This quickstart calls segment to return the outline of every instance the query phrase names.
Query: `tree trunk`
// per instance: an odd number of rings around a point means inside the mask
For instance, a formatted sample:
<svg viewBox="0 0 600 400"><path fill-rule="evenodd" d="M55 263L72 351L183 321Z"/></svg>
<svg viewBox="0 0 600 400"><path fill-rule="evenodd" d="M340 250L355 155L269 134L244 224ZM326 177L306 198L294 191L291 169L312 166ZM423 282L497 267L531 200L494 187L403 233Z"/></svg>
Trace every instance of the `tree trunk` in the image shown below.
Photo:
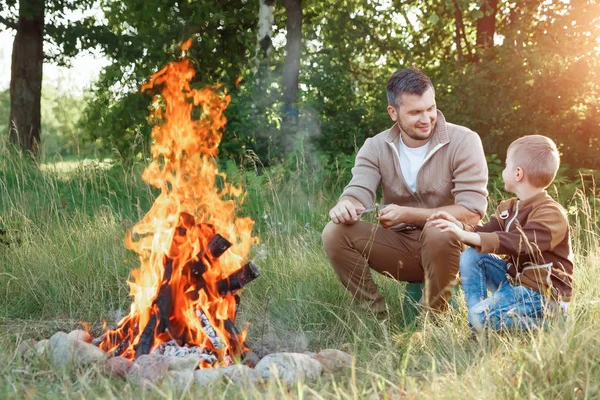
<svg viewBox="0 0 600 400"><path fill-rule="evenodd" d="M10 90L11 101L9 127L9 138L11 142L25 151L30 151L35 155L39 154L40 142L41 116L41 98L43 51L44 14L44 0L20 0L19 7L19 19L17 25L15 38L13 43Z"/></svg>
<svg viewBox="0 0 600 400"><path fill-rule="evenodd" d="M464 41L467 56L470 58L471 54L471 50L469 44L466 34L462 13L462 10L457 0L453 0L453 2L455 13L455 42L457 50L458 60L459 65L461 65L464 55L462 45L462 41Z"/></svg>
<svg viewBox="0 0 600 400"><path fill-rule="evenodd" d="M461 11L455 1L455 43L457 52L458 62L460 66L462 63L463 56L460 25L462 22L462 16Z"/></svg>
<svg viewBox="0 0 600 400"><path fill-rule="evenodd" d="M283 69L283 83L284 113L293 122L297 122L298 112L296 105L298 90L302 37L302 9L301 0L284 0L284 6L286 11L287 19L286 23L287 35L286 51Z"/></svg>
<svg viewBox="0 0 600 400"><path fill-rule="evenodd" d="M498 4L498 0L485 0L480 10L484 13L484 17L477 19L476 47L480 48L488 48L494 45L494 39L496 19Z"/></svg>

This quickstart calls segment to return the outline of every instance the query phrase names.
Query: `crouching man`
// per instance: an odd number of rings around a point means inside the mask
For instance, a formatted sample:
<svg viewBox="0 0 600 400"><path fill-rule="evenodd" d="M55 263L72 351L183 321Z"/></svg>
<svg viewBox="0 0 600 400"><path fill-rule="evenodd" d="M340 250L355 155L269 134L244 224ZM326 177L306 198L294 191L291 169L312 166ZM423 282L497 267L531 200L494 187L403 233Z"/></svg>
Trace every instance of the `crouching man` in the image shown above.
<svg viewBox="0 0 600 400"><path fill-rule="evenodd" d="M476 225L486 212L488 170L480 138L476 133L464 127L448 123L436 106L434 89L429 78L417 68L396 71L387 82L388 112L395 124L389 129L367 139L357 154L351 180L330 213L331 220L322 233L324 248L333 268L346 288L361 306L379 314L387 309L385 300L372 281L371 269L400 281L425 283L421 304L427 309L444 311L459 270L459 258L463 248L462 243L446 232L426 224L427 219L436 212L445 211L460 221ZM383 202L388 205L380 211L377 225L360 221L361 213L374 205L379 184L383 190Z"/></svg>

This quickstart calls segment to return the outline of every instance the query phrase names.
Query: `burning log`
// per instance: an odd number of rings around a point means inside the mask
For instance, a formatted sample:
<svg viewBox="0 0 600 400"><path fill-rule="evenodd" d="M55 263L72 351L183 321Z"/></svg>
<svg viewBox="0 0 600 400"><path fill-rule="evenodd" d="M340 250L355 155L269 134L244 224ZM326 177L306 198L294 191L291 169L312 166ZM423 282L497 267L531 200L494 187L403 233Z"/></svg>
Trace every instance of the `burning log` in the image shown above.
<svg viewBox="0 0 600 400"><path fill-rule="evenodd" d="M196 315L199 319L201 323L203 329L215 349L218 350L223 349L226 345L222 339L215 330L210 322L208 318L204 313L204 312L200 310L196 310Z"/></svg>
<svg viewBox="0 0 600 400"><path fill-rule="evenodd" d="M245 344L240 342L241 333L230 319L224 320L224 327L230 336L231 340L232 349L232 353L242 355L244 348Z"/></svg>
<svg viewBox="0 0 600 400"><path fill-rule="evenodd" d="M220 257L224 252L232 246L232 243L217 233L211 239L208 244L208 250L212 257L216 259Z"/></svg>
<svg viewBox="0 0 600 400"><path fill-rule="evenodd" d="M170 283L174 272L172 259L165 256L163 277L157 294L152 304L152 314L147 324L144 328L138 342L135 346L135 358L145 354L149 354L154 346L155 338L166 331L172 339L186 344L187 340L185 329L172 328L172 324L178 321L171 321L175 294ZM212 297L206 289L206 282L203 275L208 270L210 265L227 251L233 244L216 232L207 245L206 252L202 251L191 261L184 265L184 269L194 287L191 291L187 290L190 286L186 285L187 296L194 300L198 300L200 290L204 290L210 301ZM253 262L249 262L233 273L216 283L217 292L219 296L224 297L241 289L260 275L258 268ZM195 310L204 331L215 350L220 350L226 347L226 343L213 326L203 310ZM239 339L241 335L231 319L226 319L223 324L230 338L232 353L242 355L246 343L240 343ZM179 225L176 230L174 241L186 236L188 230L193 228L193 217L186 213L182 213ZM114 353L120 353L128 346L121 342ZM239 303L239 296L235 294L236 310Z"/></svg>
<svg viewBox="0 0 600 400"><path fill-rule="evenodd" d="M130 344L129 338L125 338L127 339L122 340L114 351L108 355L108 358L116 357L121 355L128 348Z"/></svg>
<svg viewBox="0 0 600 400"><path fill-rule="evenodd" d="M172 311L172 307L173 301L170 283L173 267L173 260L167 257L164 263L164 270L163 279L158 294L153 302L155 314L153 313L143 331L139 341L135 348L135 358L149 353L153 346L155 334L159 334L167 331L170 327L170 318Z"/></svg>
<svg viewBox="0 0 600 400"><path fill-rule="evenodd" d="M155 313L150 318L148 322L143 331L139 341L135 347L135 359L142 355L148 354L152 348L154 343L155 332L157 325L157 318Z"/></svg>
<svg viewBox="0 0 600 400"><path fill-rule="evenodd" d="M171 286L169 285L171 279L173 266L173 260L167 257L165 263L165 270L159 292L154 302L158 311L158 334L168 330L170 326L169 319L172 312L172 307L173 303Z"/></svg>
<svg viewBox="0 0 600 400"><path fill-rule="evenodd" d="M233 293L241 289L260 275L260 273L256 265L251 262L247 262L242 268L225 278L217 282L217 288L219 295L224 296L229 293Z"/></svg>
<svg viewBox="0 0 600 400"><path fill-rule="evenodd" d="M202 289L206 290L206 284L203 275L208 269L207 265L211 264L210 258L202 252L200 252L195 259L188 263L185 268L191 279L195 284L195 289L188 294L193 300L197 300L198 296L198 292ZM232 243L217 233L212 237L207 246L209 253L213 260L217 259L228 249L232 246Z"/></svg>

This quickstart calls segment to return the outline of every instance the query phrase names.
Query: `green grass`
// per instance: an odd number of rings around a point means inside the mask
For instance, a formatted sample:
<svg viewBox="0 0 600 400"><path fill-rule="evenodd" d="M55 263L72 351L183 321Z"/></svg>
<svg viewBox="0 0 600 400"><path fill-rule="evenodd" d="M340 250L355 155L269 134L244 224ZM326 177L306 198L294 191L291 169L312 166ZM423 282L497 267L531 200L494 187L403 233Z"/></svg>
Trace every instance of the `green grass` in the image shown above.
<svg viewBox="0 0 600 400"><path fill-rule="evenodd" d="M243 292L239 321L248 322L249 343L260 352L338 348L357 356L354 371L286 390L273 383L260 390L222 386L210 392L178 391L168 384L142 389L126 382L107 379L94 368L69 373L53 370L43 358L25 362L14 355L20 340L47 338L59 329L71 330L84 321L97 330L104 320L114 322L118 310L127 310L129 302L127 281L131 269L137 267L137 256L124 248L125 234L149 208L156 193L140 180L141 165L126 169L120 166L69 163L44 165L40 169L13 157L0 157L0 227L7 229L11 246L0 246L0 398L277 398L399 398L402 394L410 398L600 398L600 301L596 293L600 283L600 270L596 206L598 199L573 185L555 189L570 212L576 253L575 298L567 321L553 324L549 329L511 336L490 334L479 342L471 339L463 298L458 295L458 310L445 315L438 321L418 319L415 324L406 324L402 308L404 285L380 277L376 279L390 303L390 320L381 321L354 308L331 268L321 247L320 232L327 221L327 213L345 183L345 170L327 174L303 160L290 167L284 165L257 171L227 166L228 174L248 191L240 212L257 220L255 232L261 239L251 255L263 274Z"/></svg>

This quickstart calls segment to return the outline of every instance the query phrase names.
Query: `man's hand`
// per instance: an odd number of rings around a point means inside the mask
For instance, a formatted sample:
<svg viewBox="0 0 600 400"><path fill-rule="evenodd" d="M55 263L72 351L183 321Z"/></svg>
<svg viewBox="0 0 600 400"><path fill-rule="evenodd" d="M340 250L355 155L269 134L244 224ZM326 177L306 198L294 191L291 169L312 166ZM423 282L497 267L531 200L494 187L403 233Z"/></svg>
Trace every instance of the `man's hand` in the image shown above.
<svg viewBox="0 0 600 400"><path fill-rule="evenodd" d="M395 204L391 204L386 207L380 211L378 218L381 225L385 228L389 228L397 225L401 223L410 223L407 218L412 210L412 208L410 207L399 206Z"/></svg>
<svg viewBox="0 0 600 400"><path fill-rule="evenodd" d="M454 224L458 227L462 229L464 229L464 224L456 219L456 218L447 212L443 211L439 211L434 213L427 219L427 223L436 220L444 220L450 222Z"/></svg>
<svg viewBox="0 0 600 400"><path fill-rule="evenodd" d="M340 200L337 205L330 210L329 215L332 221L337 224L353 224L359 220L358 212L364 210L364 207L356 205L356 204L349 200Z"/></svg>

